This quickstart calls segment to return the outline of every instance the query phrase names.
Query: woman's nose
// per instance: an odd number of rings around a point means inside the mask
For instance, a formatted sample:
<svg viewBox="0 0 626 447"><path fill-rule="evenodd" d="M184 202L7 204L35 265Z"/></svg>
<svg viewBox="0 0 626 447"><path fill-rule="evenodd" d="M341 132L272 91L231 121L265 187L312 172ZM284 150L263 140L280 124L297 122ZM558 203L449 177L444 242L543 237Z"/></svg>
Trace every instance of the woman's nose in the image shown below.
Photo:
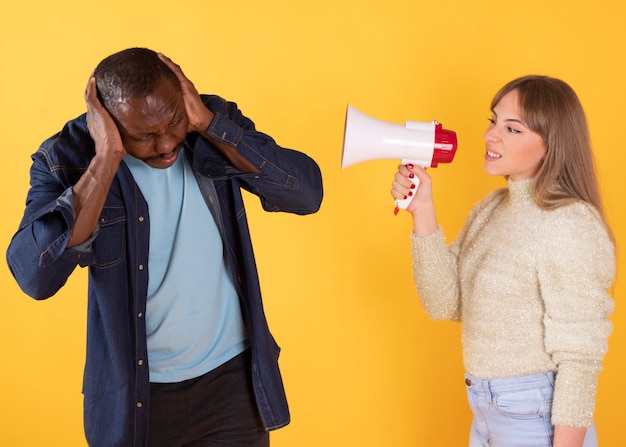
<svg viewBox="0 0 626 447"><path fill-rule="evenodd" d="M494 129L494 127L489 127L486 131L484 135L484 140L487 141L494 141L497 139L497 135Z"/></svg>

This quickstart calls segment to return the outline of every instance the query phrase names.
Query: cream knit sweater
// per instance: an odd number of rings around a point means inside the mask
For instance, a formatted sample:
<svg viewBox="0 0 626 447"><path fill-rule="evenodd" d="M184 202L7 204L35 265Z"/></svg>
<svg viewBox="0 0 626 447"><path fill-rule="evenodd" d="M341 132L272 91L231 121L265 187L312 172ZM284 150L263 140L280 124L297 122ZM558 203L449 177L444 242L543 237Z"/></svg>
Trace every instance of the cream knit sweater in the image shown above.
<svg viewBox="0 0 626 447"><path fill-rule="evenodd" d="M608 319L614 308L613 301L607 292L613 281L615 266L614 247L595 209L581 202L548 211L540 210L530 195L532 179L517 182L510 181L507 189L496 190L473 209L455 242L447 247L441 229L429 237L422 238L412 235L413 272L420 300L430 317L438 320L449 319L463 322L463 347L465 367L470 374L485 379L518 376L550 371L557 373L552 415L552 424L579 427L590 426L593 417L597 378L612 327Z"/></svg>

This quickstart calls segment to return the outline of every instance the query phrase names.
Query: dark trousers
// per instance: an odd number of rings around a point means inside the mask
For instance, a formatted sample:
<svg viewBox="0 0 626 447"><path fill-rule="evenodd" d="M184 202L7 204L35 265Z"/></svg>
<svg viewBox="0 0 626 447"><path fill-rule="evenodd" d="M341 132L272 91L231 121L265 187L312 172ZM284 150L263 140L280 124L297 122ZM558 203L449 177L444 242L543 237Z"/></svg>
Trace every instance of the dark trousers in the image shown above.
<svg viewBox="0 0 626 447"><path fill-rule="evenodd" d="M212 371L200 377L177 383L150 383L150 417L149 424L148 447L269 447L269 434L262 425L255 402L252 386L250 352L246 351Z"/></svg>

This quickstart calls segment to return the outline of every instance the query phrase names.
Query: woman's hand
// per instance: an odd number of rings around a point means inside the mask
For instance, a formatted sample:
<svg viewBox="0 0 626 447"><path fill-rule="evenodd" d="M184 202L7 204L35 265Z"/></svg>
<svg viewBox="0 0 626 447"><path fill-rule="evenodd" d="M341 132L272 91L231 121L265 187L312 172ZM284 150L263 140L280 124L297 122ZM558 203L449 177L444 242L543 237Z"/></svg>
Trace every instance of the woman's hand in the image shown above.
<svg viewBox="0 0 626 447"><path fill-rule="evenodd" d="M432 196L432 180L424 168L409 164L398 166L398 171L393 178L391 195L396 199L404 200L403 199L413 196L413 198L407 207L407 211L412 214L414 222L414 233L418 236L429 236L437 230L438 226L436 218ZM411 180L417 180L417 185Z"/></svg>
<svg viewBox="0 0 626 447"><path fill-rule="evenodd" d="M586 428L569 427L560 425L555 426L554 438L553 447L582 447L586 433Z"/></svg>

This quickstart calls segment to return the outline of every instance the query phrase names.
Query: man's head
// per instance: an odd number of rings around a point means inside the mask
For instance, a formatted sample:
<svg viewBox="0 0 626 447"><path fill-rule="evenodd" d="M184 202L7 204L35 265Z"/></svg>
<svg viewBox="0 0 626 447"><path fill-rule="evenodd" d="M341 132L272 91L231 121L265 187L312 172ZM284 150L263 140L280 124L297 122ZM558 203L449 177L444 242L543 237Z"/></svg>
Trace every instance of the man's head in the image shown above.
<svg viewBox="0 0 626 447"><path fill-rule="evenodd" d="M188 123L180 82L174 73L165 65L154 51L140 48L131 48L114 54L106 58L95 68L94 75L99 98L102 104L115 121L127 153L155 168L166 168L172 165L177 157L187 133Z"/></svg>
<svg viewBox="0 0 626 447"><path fill-rule="evenodd" d="M109 56L100 62L94 72L99 99L103 105L111 114L115 115L120 100L128 98L138 98L150 95L162 79L169 79L176 88L180 89L180 85L174 73L159 58L156 52L143 48L129 48Z"/></svg>

